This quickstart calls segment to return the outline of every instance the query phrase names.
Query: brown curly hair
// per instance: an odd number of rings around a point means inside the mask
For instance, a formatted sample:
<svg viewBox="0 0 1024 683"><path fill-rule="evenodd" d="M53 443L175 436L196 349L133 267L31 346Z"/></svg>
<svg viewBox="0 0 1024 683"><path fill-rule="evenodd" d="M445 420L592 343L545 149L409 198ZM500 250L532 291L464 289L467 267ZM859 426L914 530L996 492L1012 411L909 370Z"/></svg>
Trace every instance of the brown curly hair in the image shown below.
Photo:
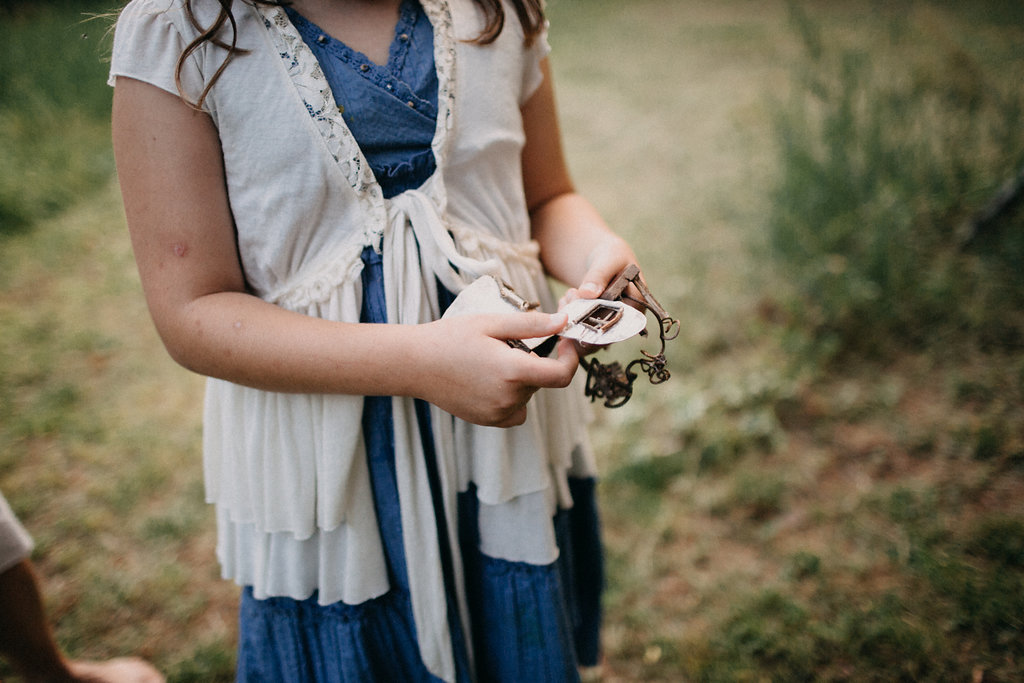
<svg viewBox="0 0 1024 683"><path fill-rule="evenodd" d="M233 56L246 53L244 49L237 47L237 25L232 10L233 0L219 0L220 10L217 18L209 26L203 27L196 18L192 8L193 0L185 0L185 10L188 18L199 34L183 51L178 60L175 72L175 81L179 92L183 92L181 81L181 73L185 60L205 43L209 42L226 50L228 55L209 81L193 106L199 108ZM510 0L524 31L526 45L530 45L543 28L544 19L543 0ZM472 42L485 45L494 42L504 28L505 12L501 0L474 0L484 11L486 21L483 30ZM247 0L254 3L279 6L289 4L288 0ZM231 28L230 42L224 40L220 35L226 24Z"/></svg>

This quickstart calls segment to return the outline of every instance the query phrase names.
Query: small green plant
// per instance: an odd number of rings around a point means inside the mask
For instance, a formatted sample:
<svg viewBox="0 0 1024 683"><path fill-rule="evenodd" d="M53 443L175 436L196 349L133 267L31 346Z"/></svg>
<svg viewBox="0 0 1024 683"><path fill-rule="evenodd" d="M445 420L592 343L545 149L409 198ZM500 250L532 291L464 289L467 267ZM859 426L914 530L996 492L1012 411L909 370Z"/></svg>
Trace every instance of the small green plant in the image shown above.
<svg viewBox="0 0 1024 683"><path fill-rule="evenodd" d="M233 646L229 643L214 642L197 646L191 654L190 658L179 663L168 674L168 680L177 683L227 683L235 679L235 656Z"/></svg>
<svg viewBox="0 0 1024 683"><path fill-rule="evenodd" d="M824 654L820 647L819 639L812 628L811 616L805 607L784 594L774 590L767 590L747 597L737 604L719 632L713 637L707 652L708 660L702 663L694 673L699 680L759 680L763 677L773 680L810 680L814 678L815 667Z"/></svg>
<svg viewBox="0 0 1024 683"><path fill-rule="evenodd" d="M663 492L675 478L683 474L687 469L687 463L684 454L680 453L661 456L653 456L625 464L611 473L608 478L610 483L627 482L651 494Z"/></svg>
<svg viewBox="0 0 1024 683"><path fill-rule="evenodd" d="M890 44L867 53L828 39L807 15L793 5L792 21L802 38L805 57L791 100L779 108L776 123L782 168L768 225L773 253L794 284L793 320L808 332L814 345L834 355L855 352L887 356L887 346L934 346L955 336L966 337L985 347L1020 348L1024 341L1024 282L1019 265L1024 252L1021 212L1010 212L979 238L968 221L1024 159L1024 132L1019 125L1024 100L1015 77L1022 65L1011 62L995 73L962 46L952 45L929 61L913 61L907 43L921 39L904 19L892 21Z"/></svg>
<svg viewBox="0 0 1024 683"><path fill-rule="evenodd" d="M746 517L753 521L764 521L778 514L784 510L785 483L779 479L777 474L762 472L745 472L736 477L733 489L732 506L741 509Z"/></svg>
<svg viewBox="0 0 1024 683"><path fill-rule="evenodd" d="M791 578L799 581L819 575L821 570L821 558L816 554L806 551L799 551L788 558L787 575Z"/></svg>
<svg viewBox="0 0 1024 683"><path fill-rule="evenodd" d="M0 150L0 237L29 229L38 220L52 215L95 191L112 176L113 164L109 141L110 92L102 85L106 79L109 19L92 17L110 9L111 2L23 3L1 17L0 27ZM59 46L60 59L44 58L38 46Z"/></svg>

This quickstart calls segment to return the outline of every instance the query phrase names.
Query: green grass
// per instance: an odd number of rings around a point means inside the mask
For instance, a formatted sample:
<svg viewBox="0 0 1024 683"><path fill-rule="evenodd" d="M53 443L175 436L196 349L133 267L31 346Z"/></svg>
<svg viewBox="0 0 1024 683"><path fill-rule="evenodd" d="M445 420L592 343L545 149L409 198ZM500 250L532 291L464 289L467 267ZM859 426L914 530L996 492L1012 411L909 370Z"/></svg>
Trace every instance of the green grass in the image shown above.
<svg viewBox="0 0 1024 683"><path fill-rule="evenodd" d="M1021 289L1015 218L953 258L925 260L943 234L978 206L1020 159L1015 97L1021 53L1019 12L1003 3L962 6L923 2L886 12L868 3L807 5L807 29L822 40L822 56L811 61L787 7L775 4L758 19L735 4L670 6L663 4L566 3L553 3L556 73L581 105L566 116L570 158L583 159L582 187L596 187L601 209L635 241L655 292L683 321L682 348L669 349L674 378L662 387L642 389L622 414L602 414L597 433L607 472L603 485L611 574L606 641L613 680L966 680L978 675L1006 681L1019 676L1019 656L1005 648L1010 635L1021 635L1015 599L994 600L1001 592L1018 590L1020 567L977 558L963 544L988 523L1012 536L1021 517L1021 355L1013 340ZM639 23L642 47L614 40L617 28ZM916 122L908 112L921 103L936 108L936 119ZM928 524L925 512L946 509L941 524ZM807 95L815 77L831 90ZM653 129L661 147L644 146ZM638 173L631 152L647 165Z"/></svg>
<svg viewBox="0 0 1024 683"><path fill-rule="evenodd" d="M36 221L55 214L106 183L114 169L109 144L109 89L102 86L106 79L109 20L89 18L111 8L111 2L29 3L0 16L0 145L4 152L0 162L0 236L28 229Z"/></svg>
<svg viewBox="0 0 1024 683"><path fill-rule="evenodd" d="M868 51L823 29L810 15L794 3L791 20L801 36L805 55L794 89L777 114L781 168L769 222L772 248L798 293L790 307L796 324L831 354L855 353L885 354L895 345L938 348L956 340L990 348L1024 348L1024 281L1019 264L1024 253L1023 213L1010 211L970 240L962 226L983 208L1005 179L1024 169L1024 133L1019 126L1024 100L1016 75L1024 62L1024 53L950 34L911 13L883 17L877 22L885 37ZM978 20L975 13L963 11L962 21ZM1020 11L1009 26L1024 26Z"/></svg>
<svg viewBox="0 0 1024 683"><path fill-rule="evenodd" d="M1021 653L1022 605L1024 598L1020 558L1021 519L992 519L959 532L934 522L935 501L900 487L879 502L880 512L895 524L895 537L907 540L905 548L890 547L883 550L892 559L888 569L900 578L900 586L872 593L839 589L840 565L805 552L794 557L795 570L781 587L751 591L732 603L720 629L707 641L696 643L694 660L688 663L692 675L700 680L731 680L762 676L775 680L946 680L961 678L973 666L1000 681L1013 679Z"/></svg>
<svg viewBox="0 0 1024 683"><path fill-rule="evenodd" d="M881 243L903 255L900 239L971 211L1003 173L996 160L1020 147L984 143L958 167L943 139L918 156L921 138L896 139L878 123L876 108L976 93L981 99L945 103L980 115L964 121L958 154L979 142L971 128L1002 119L990 100L1022 56L1024 37L1015 3L917 2L889 10L870 2L804 4L812 30L822 37L823 58L814 63L782 3L551 0L552 54L567 149L577 184L635 245L655 295L683 322L680 339L668 347L673 378L659 387L640 384L627 407L598 411L593 437L604 474L601 491L609 574L604 641L606 681L1015 680L1024 675L1024 506L1024 354L1010 342L1018 321L1010 307L1002 328L992 310L1021 295L1013 222L957 255L922 268L901 255L893 276L900 296L857 297L874 286L872 227L892 227ZM211 512L203 501L199 414L202 383L167 359L145 310L111 173L101 29L79 24L84 3L0 20L4 63L0 171L0 367L0 486L37 540L35 555L59 641L74 656L97 658L134 653L151 659L174 681L231 680L238 591L217 576ZM840 234L842 247L816 248L803 266L773 260L780 211L814 244ZM782 124L812 76L845 85L854 120L842 120L842 92ZM964 308L921 329L942 330L937 347L900 332L910 318L947 295ZM63 44L62 59L33 60L27 46L42 38ZM842 333L879 339L874 354L854 354ZM891 84L877 66L896 52L906 58ZM807 169L792 168L789 143L815 152ZM840 140L793 137L824 130L852 134ZM55 91L35 94L29 84L51 82ZM833 111L831 129L812 117ZM908 299L925 284L925 305ZM942 241L923 232L922 248ZM941 160L917 169L913 159Z"/></svg>

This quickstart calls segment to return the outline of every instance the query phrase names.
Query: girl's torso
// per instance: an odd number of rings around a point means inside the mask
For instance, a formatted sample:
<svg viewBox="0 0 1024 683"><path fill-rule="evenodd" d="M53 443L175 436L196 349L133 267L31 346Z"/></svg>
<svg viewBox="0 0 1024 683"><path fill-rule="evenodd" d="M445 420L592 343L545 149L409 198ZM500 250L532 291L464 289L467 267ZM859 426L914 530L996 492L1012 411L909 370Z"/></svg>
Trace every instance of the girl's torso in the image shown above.
<svg viewBox="0 0 1024 683"><path fill-rule="evenodd" d="M370 243L373 238L359 232L380 233L387 219L382 193L353 138L316 59L282 9L237 5L238 46L251 52L233 59L209 94L206 105L220 133L230 199L236 223L240 253L250 286L263 295L285 288L293 274L307 269L318 259L332 258L346 239ZM437 124L430 144L440 167L439 198L448 220L516 243L529 240L529 222L522 191L520 153L524 140L519 108L541 79L538 53L525 52L519 22L509 22L496 43L484 47L469 42L480 32L482 15L471 0L423 1L433 31L438 88ZM224 50L208 44L188 60L182 75L187 92L194 95L224 59ZM200 23L212 21L217 3L196 2ZM184 35L190 30L183 18L168 14ZM145 0L163 6L170 0ZM177 55L181 43L169 49ZM544 51L542 40L534 50Z"/></svg>

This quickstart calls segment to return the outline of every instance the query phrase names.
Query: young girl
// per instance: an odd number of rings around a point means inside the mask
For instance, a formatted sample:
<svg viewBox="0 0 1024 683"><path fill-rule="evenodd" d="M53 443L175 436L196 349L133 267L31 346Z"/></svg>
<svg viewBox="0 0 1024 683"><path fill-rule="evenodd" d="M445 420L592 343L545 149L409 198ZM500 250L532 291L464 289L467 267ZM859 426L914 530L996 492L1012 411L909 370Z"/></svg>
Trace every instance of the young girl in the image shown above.
<svg viewBox="0 0 1024 683"><path fill-rule="evenodd" d="M557 309L545 280L548 274L572 286L567 297L596 297L634 255L572 188L559 143L541 0L295 0L289 3L198 0L133 0L118 19L112 64L114 145L128 223L148 305L167 350L181 365L208 376L204 421L204 458L208 500L215 504L222 573L242 585L238 680L451 681L576 681L578 665L597 664L601 559L582 389L571 382L579 358L565 340L549 358L522 352L504 341L551 335L564 328L566 316L557 312L439 318L451 297L479 275L494 274L548 312Z"/></svg>

